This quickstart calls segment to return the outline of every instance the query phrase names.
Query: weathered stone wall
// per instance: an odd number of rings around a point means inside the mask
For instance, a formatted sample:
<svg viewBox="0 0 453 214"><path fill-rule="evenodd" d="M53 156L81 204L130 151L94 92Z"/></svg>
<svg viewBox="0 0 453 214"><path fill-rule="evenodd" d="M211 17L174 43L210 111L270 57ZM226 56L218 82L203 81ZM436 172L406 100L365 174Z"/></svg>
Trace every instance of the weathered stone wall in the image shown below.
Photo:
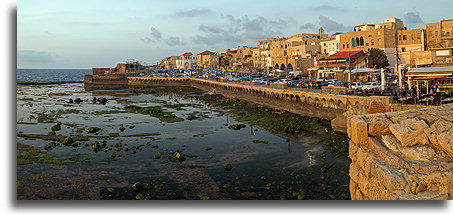
<svg viewBox="0 0 453 214"><path fill-rule="evenodd" d="M84 80L84 84L99 85L125 85L125 87L128 83L128 80L126 76L114 76L116 75L109 76L89 75L85 75Z"/></svg>
<svg viewBox="0 0 453 214"><path fill-rule="evenodd" d="M352 161L350 168L350 183L351 199L357 200L452 200L452 105L443 105L443 106L398 112L392 112L370 115L352 116L348 118L348 134L351 139L349 145L349 155Z"/></svg>

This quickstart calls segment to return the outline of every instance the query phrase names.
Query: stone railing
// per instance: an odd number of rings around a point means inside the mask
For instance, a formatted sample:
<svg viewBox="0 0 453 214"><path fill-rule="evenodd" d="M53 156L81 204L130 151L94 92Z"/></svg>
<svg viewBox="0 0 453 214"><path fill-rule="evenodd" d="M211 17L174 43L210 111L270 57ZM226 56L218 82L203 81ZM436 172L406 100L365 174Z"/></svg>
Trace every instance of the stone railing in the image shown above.
<svg viewBox="0 0 453 214"><path fill-rule="evenodd" d="M352 161L350 168L350 183L351 199L357 200L452 200L452 105L444 105L444 106L414 110L367 115L352 116L348 118L348 134L351 139L349 145L349 155Z"/></svg>

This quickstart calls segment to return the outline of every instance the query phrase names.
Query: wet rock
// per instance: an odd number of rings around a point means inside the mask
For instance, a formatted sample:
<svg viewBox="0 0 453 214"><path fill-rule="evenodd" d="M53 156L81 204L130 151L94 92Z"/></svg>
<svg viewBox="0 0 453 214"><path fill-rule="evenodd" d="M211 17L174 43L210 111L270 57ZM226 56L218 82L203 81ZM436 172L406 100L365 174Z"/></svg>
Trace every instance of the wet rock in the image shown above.
<svg viewBox="0 0 453 214"><path fill-rule="evenodd" d="M89 133L95 133L101 130L101 128L95 127L90 127L88 130Z"/></svg>
<svg viewBox="0 0 453 214"><path fill-rule="evenodd" d="M51 127L52 132L53 131L57 131L61 130L61 123L59 123Z"/></svg>
<svg viewBox="0 0 453 214"><path fill-rule="evenodd" d="M236 125L232 125L227 128L234 130L239 130L246 127L246 125L244 124L234 124Z"/></svg>
<svg viewBox="0 0 453 214"><path fill-rule="evenodd" d="M93 97L91 101L93 102L91 103L96 103L97 99L96 97Z"/></svg>
<svg viewBox="0 0 453 214"><path fill-rule="evenodd" d="M112 152L110 155L110 157L114 158L117 157L117 153L116 152Z"/></svg>
<svg viewBox="0 0 453 214"><path fill-rule="evenodd" d="M224 167L225 170L227 171L231 171L233 167L232 166L231 164L226 164Z"/></svg>
<svg viewBox="0 0 453 214"><path fill-rule="evenodd" d="M79 104L84 101L79 98L76 98L74 101L75 103Z"/></svg>
<svg viewBox="0 0 453 214"><path fill-rule="evenodd" d="M183 154L179 153L180 152L176 152L175 151L174 156L179 162L182 162L186 159Z"/></svg>
<svg viewBox="0 0 453 214"><path fill-rule="evenodd" d="M71 137L66 137L64 138L63 138L59 140L62 144L66 146L71 146L76 147L78 146L78 142L77 144Z"/></svg>
<svg viewBox="0 0 453 214"><path fill-rule="evenodd" d="M91 144L92 150L96 152L100 151L102 148L99 142L96 141L95 143Z"/></svg>
<svg viewBox="0 0 453 214"><path fill-rule="evenodd" d="M186 119L190 121L198 119L199 118L193 115L189 115Z"/></svg>
<svg viewBox="0 0 453 214"><path fill-rule="evenodd" d="M75 101L73 99L69 99L68 103L73 103Z"/></svg>
<svg viewBox="0 0 453 214"><path fill-rule="evenodd" d="M106 104L108 100L104 97L100 98L99 97L98 101L100 104L105 105Z"/></svg>
<svg viewBox="0 0 453 214"><path fill-rule="evenodd" d="M124 131L125 129L124 125L122 124L121 124L119 129L120 131Z"/></svg>
<svg viewBox="0 0 453 214"><path fill-rule="evenodd" d="M133 184L132 183L131 187L135 192L139 192L143 190L145 186L145 185L139 182L137 182Z"/></svg>

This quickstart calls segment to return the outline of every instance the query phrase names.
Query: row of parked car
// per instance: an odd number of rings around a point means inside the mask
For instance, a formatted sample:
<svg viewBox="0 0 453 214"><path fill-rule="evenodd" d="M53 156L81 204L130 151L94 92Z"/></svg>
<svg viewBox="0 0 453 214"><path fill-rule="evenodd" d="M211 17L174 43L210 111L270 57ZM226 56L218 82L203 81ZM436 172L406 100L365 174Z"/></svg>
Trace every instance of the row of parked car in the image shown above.
<svg viewBox="0 0 453 214"><path fill-rule="evenodd" d="M270 85L268 84L274 83L281 84L285 84L289 87L310 88L320 88L324 86L340 86L353 89L362 90L371 90L380 89L381 85L376 82L369 82L365 83L359 82L342 82L337 80L329 79L318 79L317 81L307 80L300 80L280 79L276 78L262 79L257 78L252 80L261 84Z"/></svg>

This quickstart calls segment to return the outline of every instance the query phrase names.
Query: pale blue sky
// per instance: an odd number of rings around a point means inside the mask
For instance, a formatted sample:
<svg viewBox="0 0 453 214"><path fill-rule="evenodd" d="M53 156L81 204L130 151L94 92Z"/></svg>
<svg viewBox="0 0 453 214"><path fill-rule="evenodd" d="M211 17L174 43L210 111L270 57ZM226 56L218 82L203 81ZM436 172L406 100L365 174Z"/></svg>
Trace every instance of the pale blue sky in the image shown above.
<svg viewBox="0 0 453 214"><path fill-rule="evenodd" d="M312 1L286 0L169 0L19 0L17 11L17 34L18 68L76 68L111 67L128 59L134 59L151 64L166 56L179 55L187 51L197 53L206 50L216 51L239 46L256 46L256 40L270 36L287 36L307 32L316 32L321 25L329 33L352 31L352 26L367 23L381 23L386 18L395 17L403 19L407 28L424 28L424 23L437 22L442 19L452 18L452 0L415 1L411 0L391 0L369 1L362 0Z"/></svg>

